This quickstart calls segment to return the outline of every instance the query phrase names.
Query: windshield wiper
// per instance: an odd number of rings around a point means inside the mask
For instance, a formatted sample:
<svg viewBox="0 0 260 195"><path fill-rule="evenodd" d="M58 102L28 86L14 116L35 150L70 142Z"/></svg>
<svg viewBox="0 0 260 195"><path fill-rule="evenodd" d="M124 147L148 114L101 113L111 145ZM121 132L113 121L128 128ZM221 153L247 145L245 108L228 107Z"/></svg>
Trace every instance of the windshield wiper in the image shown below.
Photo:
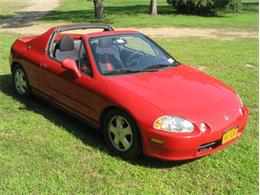
<svg viewBox="0 0 260 195"><path fill-rule="evenodd" d="M144 68L143 70L154 70L166 67L175 66L175 64L154 64L156 65L152 65Z"/></svg>
<svg viewBox="0 0 260 195"><path fill-rule="evenodd" d="M104 75L108 75L121 74L133 73L144 72L153 72L158 70L154 69L150 69L152 70L148 69L147 70L143 69L115 69L117 70L108 71L110 72L105 72Z"/></svg>

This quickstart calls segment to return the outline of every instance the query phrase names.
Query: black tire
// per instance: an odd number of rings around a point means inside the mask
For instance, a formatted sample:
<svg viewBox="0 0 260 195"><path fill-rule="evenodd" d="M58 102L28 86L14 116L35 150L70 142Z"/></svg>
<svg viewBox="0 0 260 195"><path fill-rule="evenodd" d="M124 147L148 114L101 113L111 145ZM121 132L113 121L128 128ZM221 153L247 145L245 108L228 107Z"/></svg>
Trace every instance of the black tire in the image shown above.
<svg viewBox="0 0 260 195"><path fill-rule="evenodd" d="M135 122L130 115L123 111L119 109L113 109L109 111L108 112L105 117L103 123L103 131L107 147L109 151L118 156L119 156L124 159L131 159L139 156L142 152L142 144L140 134L137 126ZM131 142L131 146L126 150L121 150L120 145L124 146L123 145L120 140L119 145L115 145L112 140L113 133L109 130L110 125L113 121L115 117L121 117L123 118L123 123L127 123L126 125L130 127L132 134L131 133L132 138L130 140L128 134L125 138L132 141ZM124 121L125 119L127 122Z"/></svg>
<svg viewBox="0 0 260 195"><path fill-rule="evenodd" d="M31 89L29 85L29 81L26 73L24 69L20 64L16 64L16 66L15 64L12 70L12 76L13 86L15 91L17 95L21 97L26 98L30 97L31 93ZM17 82L18 84L18 82L16 78L17 71L18 72L23 73L22 78L24 81L24 86L20 88L18 86Z"/></svg>

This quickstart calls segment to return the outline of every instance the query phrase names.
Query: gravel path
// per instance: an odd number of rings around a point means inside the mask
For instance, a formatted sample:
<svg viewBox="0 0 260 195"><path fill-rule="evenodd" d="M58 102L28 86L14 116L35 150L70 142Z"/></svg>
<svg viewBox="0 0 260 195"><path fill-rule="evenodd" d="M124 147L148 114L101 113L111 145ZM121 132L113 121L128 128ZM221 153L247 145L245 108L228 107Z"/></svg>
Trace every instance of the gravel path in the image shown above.
<svg viewBox="0 0 260 195"><path fill-rule="evenodd" d="M8 29L12 28L13 29L8 32L12 31L19 32L18 28L22 27L26 27L34 25L34 22L45 15L50 11L54 10L58 5L59 4L59 0L26 0L29 1L29 5L24 8L20 9L15 12L15 15L0 22L0 31L3 31L3 29Z"/></svg>

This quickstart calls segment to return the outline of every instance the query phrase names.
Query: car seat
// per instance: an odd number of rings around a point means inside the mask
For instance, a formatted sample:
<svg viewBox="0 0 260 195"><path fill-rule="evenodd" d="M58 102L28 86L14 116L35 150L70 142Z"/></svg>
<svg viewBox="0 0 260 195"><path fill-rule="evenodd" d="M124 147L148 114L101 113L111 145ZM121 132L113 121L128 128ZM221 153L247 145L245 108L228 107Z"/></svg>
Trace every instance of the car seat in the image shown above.
<svg viewBox="0 0 260 195"><path fill-rule="evenodd" d="M100 67L103 63L104 64L107 66L103 69L109 70L122 68L123 66L123 64L120 58L120 53L118 48L114 45L113 44L113 39L109 37L105 37L100 39L97 46L96 47L96 56L98 60L98 61ZM100 68L102 69L102 67Z"/></svg>
<svg viewBox="0 0 260 195"><path fill-rule="evenodd" d="M55 51L55 57L58 61L62 61L67 58L72 59L76 61L78 60L78 52L75 48L74 42L72 38L70 36L64 35L66 36L63 36L59 43L57 45L57 49Z"/></svg>

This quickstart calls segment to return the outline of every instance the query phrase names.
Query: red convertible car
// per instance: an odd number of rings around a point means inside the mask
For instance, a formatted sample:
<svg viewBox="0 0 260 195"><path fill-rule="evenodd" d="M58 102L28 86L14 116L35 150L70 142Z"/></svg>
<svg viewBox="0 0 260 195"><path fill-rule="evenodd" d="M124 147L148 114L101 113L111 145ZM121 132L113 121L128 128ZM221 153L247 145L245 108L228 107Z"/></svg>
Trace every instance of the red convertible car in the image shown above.
<svg viewBox="0 0 260 195"><path fill-rule="evenodd" d="M114 30L111 26L98 24L78 24L76 25L66 25L53 27L41 35L18 38L11 47L10 64L15 91L19 96L28 97L31 93L41 97L97 128L102 129L108 149L112 152L124 158L133 158L142 153L154 157L169 160L180 160L197 158L211 153L227 146L239 138L243 132L248 118L248 110L242 103L237 93L232 89L220 81L187 65L180 63L151 39L141 33L134 31ZM85 29L102 29L98 32L80 33ZM82 30L76 34L76 30Z"/></svg>

